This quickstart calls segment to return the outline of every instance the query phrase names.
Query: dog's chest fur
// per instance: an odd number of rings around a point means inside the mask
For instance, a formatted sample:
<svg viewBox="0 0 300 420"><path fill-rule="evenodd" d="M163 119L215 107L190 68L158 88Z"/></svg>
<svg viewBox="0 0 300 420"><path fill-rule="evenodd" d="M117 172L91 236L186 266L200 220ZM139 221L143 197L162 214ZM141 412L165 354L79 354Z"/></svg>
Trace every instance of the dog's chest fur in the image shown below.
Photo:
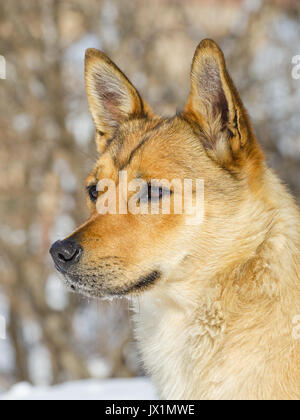
<svg viewBox="0 0 300 420"><path fill-rule="evenodd" d="M217 287L213 289L199 287L188 290L188 287L169 288L159 287L146 293L135 302L136 335L145 367L157 387L159 396L164 399L299 399L300 395L300 340L295 341L292 336L292 320L294 315L300 311L297 287L294 287L294 296L290 297L290 285L278 287L276 293L269 289L274 282L275 271L280 279L288 275L275 267L274 271L264 269L265 265L260 261L250 268L260 271L251 276L253 288L244 289L242 282L234 291L230 288L224 292Z"/></svg>
<svg viewBox="0 0 300 420"><path fill-rule="evenodd" d="M157 386L160 397L170 399L201 399L200 379L205 373L206 366L217 350L222 339L225 328L225 322L219 302L212 296L198 300L197 305L193 302L188 303L181 295L182 303L187 304L185 308L180 306L179 300L173 301L160 291L160 296L157 291L145 294L135 305L136 334L145 367Z"/></svg>

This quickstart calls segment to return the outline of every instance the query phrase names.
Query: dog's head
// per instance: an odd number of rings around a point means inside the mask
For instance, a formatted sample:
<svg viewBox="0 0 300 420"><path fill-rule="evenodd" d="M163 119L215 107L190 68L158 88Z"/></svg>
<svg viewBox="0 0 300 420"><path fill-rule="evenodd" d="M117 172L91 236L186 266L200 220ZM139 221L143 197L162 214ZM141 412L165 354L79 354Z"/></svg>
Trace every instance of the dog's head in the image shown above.
<svg viewBox="0 0 300 420"><path fill-rule="evenodd" d="M65 240L56 242L50 250L58 270L64 274L67 283L72 289L87 295L97 297L131 295L152 288L159 283L178 280L188 276L194 268L203 269L209 266L217 270L217 260L230 254L238 253L237 239L243 226L239 210L258 189L263 166L263 156L254 136L247 114L226 69L224 57L220 49L213 41L205 40L197 48L192 66L191 77L191 91L184 111L171 118L157 117L122 72L101 52L91 49L86 52L86 85L90 109L96 128L96 139L99 156L96 165L87 179L87 196L90 213L90 219ZM204 197L200 204L205 213L200 223L189 223L195 217L197 196L196 180L203 180L204 192L197 197ZM177 189L175 180L185 186L186 179L195 182L189 192L192 198L187 206L183 194L184 189ZM109 181L104 188L98 186L104 180L110 180L115 197L115 203L106 195L110 186ZM121 183L121 177L126 173L127 185L135 180L139 187L135 192ZM169 212L162 212L163 201L166 196L170 201ZM130 200L135 202L135 211L128 211ZM155 179L168 181L163 185L155 186ZM175 200L181 207L182 211L177 211ZM128 196L127 201L123 202L125 192ZM154 202L156 212L151 211Z"/></svg>

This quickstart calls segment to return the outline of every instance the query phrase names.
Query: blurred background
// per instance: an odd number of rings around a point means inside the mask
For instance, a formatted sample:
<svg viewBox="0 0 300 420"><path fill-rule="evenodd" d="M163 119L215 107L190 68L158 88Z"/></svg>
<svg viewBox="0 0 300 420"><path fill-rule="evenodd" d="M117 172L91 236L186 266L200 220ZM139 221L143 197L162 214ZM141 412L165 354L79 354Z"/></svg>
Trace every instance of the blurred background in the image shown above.
<svg viewBox="0 0 300 420"><path fill-rule="evenodd" d="M210 37L220 43L227 57L228 66L254 122L257 134L272 166L289 186L300 204L300 81L292 77L293 57L300 54L300 0L154 0L150 1L126 0L0 0L0 54L6 58L6 80L0 80L0 312L7 322L7 338L0 341L0 391L24 380L36 385L46 385L87 378L133 377L143 374L133 337L127 302L121 300L111 303L91 301L66 292L48 256L50 243L68 234L86 218L84 179L97 158L93 139L94 129L88 110L83 78L84 54L86 48L95 47L105 51L123 70L157 112L168 115L183 107L188 94L190 65L196 46L202 38Z"/></svg>

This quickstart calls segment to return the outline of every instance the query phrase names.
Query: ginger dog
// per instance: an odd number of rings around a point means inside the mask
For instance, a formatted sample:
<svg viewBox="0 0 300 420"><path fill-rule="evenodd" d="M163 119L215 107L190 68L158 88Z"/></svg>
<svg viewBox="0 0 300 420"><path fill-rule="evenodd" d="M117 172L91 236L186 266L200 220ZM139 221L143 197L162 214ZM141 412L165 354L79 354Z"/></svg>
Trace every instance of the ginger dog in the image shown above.
<svg viewBox="0 0 300 420"><path fill-rule="evenodd" d="M99 298L129 296L134 303L137 339L145 367L163 399L300 399L300 212L287 189L267 165L240 97L227 71L223 53L212 40L203 40L198 47L192 63L190 95L184 110L170 119L156 116L131 83L104 53L91 49L87 51L85 77L90 110L96 127L96 139L99 155L97 163L87 179L87 190L90 219L67 238L52 245L51 251L56 267L64 276L66 284L73 290L86 295ZM129 181L140 179L149 185L152 179L203 179L205 184L204 205L204 218L201 224L188 224L186 213L154 214L99 214L98 205L103 193L96 187L102 179L111 179L119 189L120 171L126 171ZM172 187L167 191L150 187L140 193L140 204L152 199L159 203L165 194L174 195Z"/></svg>

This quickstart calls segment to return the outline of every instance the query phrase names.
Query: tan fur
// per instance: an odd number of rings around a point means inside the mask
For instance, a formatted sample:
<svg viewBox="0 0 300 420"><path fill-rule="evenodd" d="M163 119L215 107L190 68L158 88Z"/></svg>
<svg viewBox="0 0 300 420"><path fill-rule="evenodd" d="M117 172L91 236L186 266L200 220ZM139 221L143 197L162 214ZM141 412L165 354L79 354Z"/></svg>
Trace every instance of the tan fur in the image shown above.
<svg viewBox="0 0 300 420"><path fill-rule="evenodd" d="M145 368L156 384L161 397L167 399L300 399L300 341L293 337L293 318L300 314L300 219L299 210L287 190L268 167L253 132L249 118L227 71L223 54L214 42L205 39L199 46L193 60L190 97L182 114L166 120L155 116L125 76L103 53L89 50L86 59L86 81L90 107L98 133L96 137L101 155L86 184L95 185L101 178L110 177L118 183L118 170L127 169L130 180L140 176L144 179L204 178L205 184L205 220L199 227L185 224L186 215L98 215L94 204L89 201L91 218L70 237L80 241L83 251L80 263L65 277L80 293L98 297L128 295L134 300L136 334ZM152 271L159 273L152 283L140 282Z"/></svg>
<svg viewBox="0 0 300 420"><path fill-rule="evenodd" d="M255 203L251 198L244 203L233 222L236 226L236 237L232 238L232 230L224 225L222 238L230 250L235 242L235 255L224 252L224 245L210 232L205 232L204 244L197 243L197 252L204 261L202 266L195 264L195 271L187 276L156 288L141 297L136 307L137 336L146 366L157 384L163 398L210 399L300 399L300 343L292 338L292 319L300 311L299 269L299 212L285 190L271 172L265 171L265 194L271 202Z"/></svg>

